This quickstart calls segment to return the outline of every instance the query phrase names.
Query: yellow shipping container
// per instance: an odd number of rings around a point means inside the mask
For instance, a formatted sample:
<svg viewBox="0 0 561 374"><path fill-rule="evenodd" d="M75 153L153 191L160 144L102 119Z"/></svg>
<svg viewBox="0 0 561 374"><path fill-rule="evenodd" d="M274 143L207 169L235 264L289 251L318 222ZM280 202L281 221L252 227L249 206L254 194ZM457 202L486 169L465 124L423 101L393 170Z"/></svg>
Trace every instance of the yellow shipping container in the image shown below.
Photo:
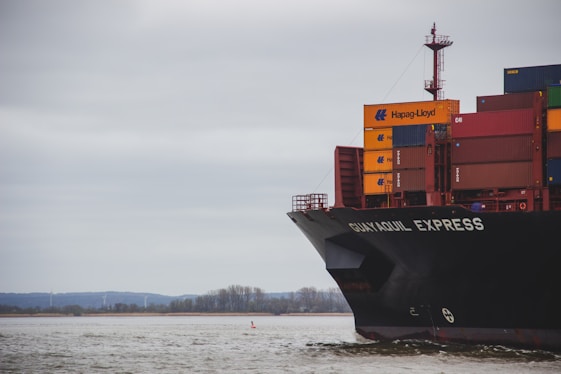
<svg viewBox="0 0 561 374"><path fill-rule="evenodd" d="M387 128L369 129L364 129L364 150L373 150L392 149L392 127Z"/></svg>
<svg viewBox="0 0 561 374"><path fill-rule="evenodd" d="M364 172L375 172L392 171L393 164L392 160L393 156L393 152L391 149L388 150L364 151L364 158L363 162Z"/></svg>
<svg viewBox="0 0 561 374"><path fill-rule="evenodd" d="M561 131L561 108L558 108L554 109L548 109L547 112L547 130L551 132L557 131Z"/></svg>
<svg viewBox="0 0 561 374"><path fill-rule="evenodd" d="M364 195L381 194L386 194L392 192L392 172L388 172L384 173L364 173Z"/></svg>
<svg viewBox="0 0 561 374"><path fill-rule="evenodd" d="M364 128L381 128L385 127L422 124L450 124L452 114L458 114L460 110L459 100L440 100L436 101L428 101L414 102L368 105L364 105Z"/></svg>

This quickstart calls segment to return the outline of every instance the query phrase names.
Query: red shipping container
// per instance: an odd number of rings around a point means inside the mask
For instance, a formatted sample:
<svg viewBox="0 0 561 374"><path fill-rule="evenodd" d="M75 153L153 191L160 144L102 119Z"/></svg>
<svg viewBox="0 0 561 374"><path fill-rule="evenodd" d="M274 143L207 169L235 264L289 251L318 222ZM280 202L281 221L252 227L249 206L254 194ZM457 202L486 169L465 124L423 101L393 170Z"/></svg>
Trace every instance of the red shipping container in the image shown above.
<svg viewBox="0 0 561 374"><path fill-rule="evenodd" d="M547 158L561 158L561 131L559 132L548 132L547 135Z"/></svg>
<svg viewBox="0 0 561 374"><path fill-rule="evenodd" d="M409 169L393 170L393 192L416 191L421 191L425 190L425 168L421 169Z"/></svg>
<svg viewBox="0 0 561 374"><path fill-rule="evenodd" d="M403 147L393 148L393 153L392 157L394 169L410 169L421 168L425 167L425 162L426 146L417 146L415 147Z"/></svg>
<svg viewBox="0 0 561 374"><path fill-rule="evenodd" d="M517 135L513 136L504 136L482 137L454 139L451 146L451 162L454 164L477 163L505 162L516 161L531 161L534 154L534 144L532 135Z"/></svg>
<svg viewBox="0 0 561 374"><path fill-rule="evenodd" d="M501 95L485 96L477 96L476 108L477 112L497 111L534 108L539 111L545 106L545 99L543 93L539 92L523 92L521 93L514 93Z"/></svg>
<svg viewBox="0 0 561 374"><path fill-rule="evenodd" d="M458 138L486 136L532 134L536 125L541 125L540 118L535 115L533 109L521 109L519 110L512 110L488 112L473 113L452 115L451 134L452 138Z"/></svg>
<svg viewBox="0 0 561 374"><path fill-rule="evenodd" d="M515 188L526 188L533 185L532 166L532 162L512 162L508 163L490 163L470 164L452 165L452 189L458 190L471 189Z"/></svg>

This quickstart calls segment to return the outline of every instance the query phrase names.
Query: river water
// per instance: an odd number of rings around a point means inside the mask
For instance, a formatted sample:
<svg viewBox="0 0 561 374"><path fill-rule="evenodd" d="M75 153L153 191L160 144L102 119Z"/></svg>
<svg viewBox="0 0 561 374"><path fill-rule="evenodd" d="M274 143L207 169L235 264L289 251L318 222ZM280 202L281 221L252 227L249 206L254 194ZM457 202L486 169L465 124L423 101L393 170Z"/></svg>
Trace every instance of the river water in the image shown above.
<svg viewBox="0 0 561 374"><path fill-rule="evenodd" d="M498 346L482 346L440 345L429 342L396 342L383 344L365 340L355 333L353 317L343 316L161 316L119 317L100 316L96 317L44 317L0 318L0 373L284 373L466 373L561 373L561 355L543 351L514 350Z"/></svg>

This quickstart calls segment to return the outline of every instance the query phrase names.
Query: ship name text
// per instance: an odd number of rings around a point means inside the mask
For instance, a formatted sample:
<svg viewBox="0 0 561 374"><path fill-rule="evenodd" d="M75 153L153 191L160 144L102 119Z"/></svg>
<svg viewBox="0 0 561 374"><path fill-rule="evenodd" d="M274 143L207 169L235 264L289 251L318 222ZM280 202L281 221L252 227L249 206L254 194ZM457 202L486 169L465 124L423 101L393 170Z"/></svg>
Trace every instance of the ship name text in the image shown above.
<svg viewBox="0 0 561 374"><path fill-rule="evenodd" d="M385 221L359 222L353 222L347 224L354 232L396 232L417 231L422 232L437 231L484 231L484 225L482 219L478 217L471 218L466 217L462 218L451 218L429 219L414 219L409 223L405 223L401 220Z"/></svg>

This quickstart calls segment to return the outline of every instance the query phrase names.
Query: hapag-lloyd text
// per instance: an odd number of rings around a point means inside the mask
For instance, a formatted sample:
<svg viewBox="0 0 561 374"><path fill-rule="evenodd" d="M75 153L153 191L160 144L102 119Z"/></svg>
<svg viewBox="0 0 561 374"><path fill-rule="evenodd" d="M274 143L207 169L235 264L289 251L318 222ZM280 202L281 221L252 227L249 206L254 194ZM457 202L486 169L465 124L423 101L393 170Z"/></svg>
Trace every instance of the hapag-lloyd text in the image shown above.
<svg viewBox="0 0 561 374"><path fill-rule="evenodd" d="M353 222L347 224L354 232L397 232L418 231L422 232L437 231L483 231L485 227L481 218L477 217L471 218L466 217L462 218L421 219L414 219L407 224L400 220L386 221L358 222Z"/></svg>
<svg viewBox="0 0 561 374"><path fill-rule="evenodd" d="M413 119L417 117L426 117L427 119L436 115L436 109L429 110L419 109L415 110L417 111L411 111L407 112L394 110L391 114L392 118L403 119Z"/></svg>

